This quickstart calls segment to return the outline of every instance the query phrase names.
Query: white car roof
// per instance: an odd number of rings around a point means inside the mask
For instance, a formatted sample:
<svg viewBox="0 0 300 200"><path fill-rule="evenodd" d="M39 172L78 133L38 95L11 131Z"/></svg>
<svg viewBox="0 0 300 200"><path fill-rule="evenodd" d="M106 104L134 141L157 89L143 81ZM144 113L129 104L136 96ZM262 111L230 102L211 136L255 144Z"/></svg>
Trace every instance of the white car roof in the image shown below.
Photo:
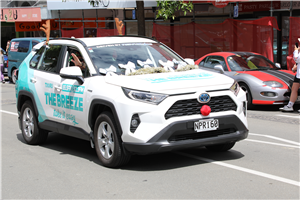
<svg viewBox="0 0 300 200"><path fill-rule="evenodd" d="M77 38L75 39L78 39L82 41L88 46L93 46L106 44L131 43L141 42L143 43L145 42L156 43L155 41L147 38L137 37L124 37L120 36L122 37L97 37Z"/></svg>

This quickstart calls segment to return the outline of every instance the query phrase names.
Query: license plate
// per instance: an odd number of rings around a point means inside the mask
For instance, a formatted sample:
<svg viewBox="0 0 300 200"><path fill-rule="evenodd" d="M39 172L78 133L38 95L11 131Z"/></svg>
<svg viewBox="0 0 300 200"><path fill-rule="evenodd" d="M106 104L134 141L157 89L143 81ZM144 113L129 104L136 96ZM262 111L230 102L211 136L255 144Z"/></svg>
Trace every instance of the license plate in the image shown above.
<svg viewBox="0 0 300 200"><path fill-rule="evenodd" d="M5 67L4 72L8 72L7 67L6 69Z"/></svg>
<svg viewBox="0 0 300 200"><path fill-rule="evenodd" d="M218 119L208 119L204 120L200 120L196 122L194 122L194 130L197 132L201 132L206 131L215 130L219 128L219 123Z"/></svg>

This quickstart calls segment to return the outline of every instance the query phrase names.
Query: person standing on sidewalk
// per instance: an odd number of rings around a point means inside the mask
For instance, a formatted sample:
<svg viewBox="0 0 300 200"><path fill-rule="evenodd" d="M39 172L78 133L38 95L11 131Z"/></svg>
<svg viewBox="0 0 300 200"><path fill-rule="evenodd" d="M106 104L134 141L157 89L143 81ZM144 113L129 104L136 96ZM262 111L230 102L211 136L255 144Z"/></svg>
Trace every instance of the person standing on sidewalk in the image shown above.
<svg viewBox="0 0 300 200"><path fill-rule="evenodd" d="M0 55L0 67L1 67L0 71L1 75L0 73L1 77L1 82L4 83L5 83L5 79L3 74L4 66L4 57L2 53L2 51L0 51L1 52Z"/></svg>
<svg viewBox="0 0 300 200"><path fill-rule="evenodd" d="M300 48L295 46L293 54L293 57L296 63L296 64L292 69L293 72L297 72L296 73L293 83L291 91L290 100L288 104L281 108L280 109L281 111L286 112L292 112L294 111L293 106L298 97L298 90L300 87L300 51L299 53ZM300 112L300 110L297 111Z"/></svg>

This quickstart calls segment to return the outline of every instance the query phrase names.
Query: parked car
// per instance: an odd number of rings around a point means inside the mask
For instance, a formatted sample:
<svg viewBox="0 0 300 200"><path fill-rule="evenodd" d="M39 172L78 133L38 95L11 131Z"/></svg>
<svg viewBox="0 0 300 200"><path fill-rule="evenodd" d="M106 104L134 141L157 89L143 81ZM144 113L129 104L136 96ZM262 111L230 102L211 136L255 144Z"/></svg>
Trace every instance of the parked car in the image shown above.
<svg viewBox="0 0 300 200"><path fill-rule="evenodd" d="M115 37L53 39L49 41L49 45L38 44L20 65L18 78L16 85L17 108L19 115L19 124L24 140L29 144L39 144L45 141L49 132L55 132L88 140L95 149L101 163L108 167L117 167L127 163L132 154L147 154L204 146L209 150L216 151L226 151L232 148L236 142L247 138L248 132L246 102L246 94L233 79L218 73L202 70L190 65L182 58L165 45L150 38L133 36L113 36Z"/></svg>
<svg viewBox="0 0 300 200"><path fill-rule="evenodd" d="M236 80L240 86L247 94L247 103L249 109L254 105L273 105L286 104L289 100L292 83L295 75L292 71L280 69L280 64L275 64L265 57L257 53L247 52L215 52L206 55L197 60L195 63L201 67L207 68L219 71L224 74Z"/></svg>
<svg viewBox="0 0 300 200"><path fill-rule="evenodd" d="M4 59L4 61L3 66L4 64L3 73L5 77L7 74L8 69L7 71L7 65L8 59L7 54L5 50L1 48L1 52L2 52Z"/></svg>
<svg viewBox="0 0 300 200"><path fill-rule="evenodd" d="M9 80L13 83L15 83L16 79L16 71L19 67L19 66L30 52L31 52L32 48L32 47L41 42L45 41L46 38L15 38L11 40L10 45L8 51L8 76Z"/></svg>

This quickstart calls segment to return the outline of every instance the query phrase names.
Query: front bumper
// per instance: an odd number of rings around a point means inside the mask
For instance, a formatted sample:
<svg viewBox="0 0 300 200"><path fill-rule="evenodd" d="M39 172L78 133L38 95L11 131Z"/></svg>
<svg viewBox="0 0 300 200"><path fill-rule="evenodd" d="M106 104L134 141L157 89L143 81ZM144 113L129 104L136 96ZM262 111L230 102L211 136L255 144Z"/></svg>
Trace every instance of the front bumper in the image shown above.
<svg viewBox="0 0 300 200"><path fill-rule="evenodd" d="M124 142L123 144L126 149L130 152L138 154L148 154L175 150L189 148L218 144L230 142L235 142L247 138L248 134L248 130L246 127L238 117L234 115L226 115L228 116L214 117L214 118L219 120L219 128L213 131L199 132L194 131L194 123L198 120L187 120L174 122L170 124L145 143L132 143Z"/></svg>

